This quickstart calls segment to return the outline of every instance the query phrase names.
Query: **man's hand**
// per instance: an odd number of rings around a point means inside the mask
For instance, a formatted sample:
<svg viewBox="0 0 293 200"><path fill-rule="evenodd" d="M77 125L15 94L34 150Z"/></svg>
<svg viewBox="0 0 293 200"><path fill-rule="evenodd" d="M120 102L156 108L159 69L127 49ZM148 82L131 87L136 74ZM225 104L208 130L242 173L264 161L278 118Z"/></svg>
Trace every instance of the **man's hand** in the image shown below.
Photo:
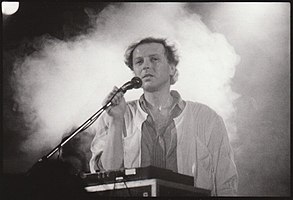
<svg viewBox="0 0 293 200"><path fill-rule="evenodd" d="M112 106L111 106L106 110L109 116L113 118L115 120L122 120L124 116L124 114L126 110L126 102L124 97L124 93L121 91L119 91L111 101L112 102ZM104 106L113 96L118 90L119 89L115 86L111 92L106 98L103 103Z"/></svg>

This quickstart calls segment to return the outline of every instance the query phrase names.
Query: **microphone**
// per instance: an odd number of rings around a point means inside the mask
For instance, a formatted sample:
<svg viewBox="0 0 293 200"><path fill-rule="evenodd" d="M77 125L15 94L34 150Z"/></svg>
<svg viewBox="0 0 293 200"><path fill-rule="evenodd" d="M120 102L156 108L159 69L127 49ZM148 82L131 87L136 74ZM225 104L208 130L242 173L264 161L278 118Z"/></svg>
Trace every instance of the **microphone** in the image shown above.
<svg viewBox="0 0 293 200"><path fill-rule="evenodd" d="M126 93L126 91L134 88L137 89L141 87L142 85L142 80L138 77L133 77L131 80L131 81L126 82L124 85L119 88L109 101L105 104L103 108L104 110L109 107L113 105L111 101L112 101L112 100L116 95L118 93L121 91L124 93Z"/></svg>
<svg viewBox="0 0 293 200"><path fill-rule="evenodd" d="M123 86L119 88L119 91L123 91L121 92L126 93L126 91L134 88L137 89L141 87L142 85L142 80L138 77L134 77L130 80L132 81L129 81L123 85Z"/></svg>

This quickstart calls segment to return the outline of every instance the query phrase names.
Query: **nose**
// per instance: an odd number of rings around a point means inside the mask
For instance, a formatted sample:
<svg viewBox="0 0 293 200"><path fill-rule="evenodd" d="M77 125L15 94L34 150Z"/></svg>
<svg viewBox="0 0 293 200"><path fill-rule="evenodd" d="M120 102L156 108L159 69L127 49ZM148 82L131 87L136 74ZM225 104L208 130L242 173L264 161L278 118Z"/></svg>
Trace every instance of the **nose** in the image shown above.
<svg viewBox="0 0 293 200"><path fill-rule="evenodd" d="M150 60L149 59L145 59L143 66L144 71L145 69L149 69L151 65Z"/></svg>

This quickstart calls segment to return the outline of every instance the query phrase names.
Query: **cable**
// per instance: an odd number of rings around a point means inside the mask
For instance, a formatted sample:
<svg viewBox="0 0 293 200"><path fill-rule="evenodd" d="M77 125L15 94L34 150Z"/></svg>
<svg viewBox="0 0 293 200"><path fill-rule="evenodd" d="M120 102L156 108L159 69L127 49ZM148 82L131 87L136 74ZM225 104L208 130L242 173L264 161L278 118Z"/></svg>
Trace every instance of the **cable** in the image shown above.
<svg viewBox="0 0 293 200"><path fill-rule="evenodd" d="M130 198L131 196L132 198L132 195L129 187L127 186L126 181L123 181L124 184L128 192Z"/></svg>
<svg viewBox="0 0 293 200"><path fill-rule="evenodd" d="M113 184L114 186L111 193L112 193L111 196L114 196L115 192L114 194L115 190L115 185L116 183L115 180Z"/></svg>

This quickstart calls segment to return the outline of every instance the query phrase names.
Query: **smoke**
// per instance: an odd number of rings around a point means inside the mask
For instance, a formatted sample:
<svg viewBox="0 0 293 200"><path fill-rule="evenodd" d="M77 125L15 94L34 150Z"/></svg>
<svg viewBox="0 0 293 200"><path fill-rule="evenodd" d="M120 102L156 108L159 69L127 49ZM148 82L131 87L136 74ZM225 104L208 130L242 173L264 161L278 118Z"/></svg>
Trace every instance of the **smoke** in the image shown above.
<svg viewBox="0 0 293 200"><path fill-rule="evenodd" d="M237 70L233 82L233 88L242 96L235 101L236 112L237 140L234 146L235 159L239 174L239 195L275 195L284 196L290 194L290 101L289 103L290 86L290 4L286 3L254 3L227 3L217 4L213 10L208 20L216 31L223 33L236 48L241 57L241 63L237 66Z"/></svg>
<svg viewBox="0 0 293 200"><path fill-rule="evenodd" d="M123 62L124 51L129 44L143 37L151 36L158 37L165 37L177 45L180 56L180 61L178 66L179 74L179 80L172 88L179 91L183 99L201 102L216 110L225 119L231 141L236 138L236 133L235 121L231 120L235 111L232 103L239 96L231 90L230 81L234 75L236 65L240 62L240 58L222 34L211 32L201 20L200 16L187 10L185 4L177 3L144 4L132 3L110 5L97 15L93 17L90 7L85 11L90 14L92 26L88 33L64 41L45 36L38 39L35 45L36 51L18 60L14 67L14 74L15 100L18 104L18 109L23 113L26 124L31 130L28 139L23 143L22 150L33 155L40 151L53 147L59 143L64 134L68 134L73 128L81 124L100 108L102 101L114 85L121 86L124 82L129 80L133 75ZM127 100L137 99L142 93L142 89L130 91L125 95ZM94 124L90 129L94 130Z"/></svg>

